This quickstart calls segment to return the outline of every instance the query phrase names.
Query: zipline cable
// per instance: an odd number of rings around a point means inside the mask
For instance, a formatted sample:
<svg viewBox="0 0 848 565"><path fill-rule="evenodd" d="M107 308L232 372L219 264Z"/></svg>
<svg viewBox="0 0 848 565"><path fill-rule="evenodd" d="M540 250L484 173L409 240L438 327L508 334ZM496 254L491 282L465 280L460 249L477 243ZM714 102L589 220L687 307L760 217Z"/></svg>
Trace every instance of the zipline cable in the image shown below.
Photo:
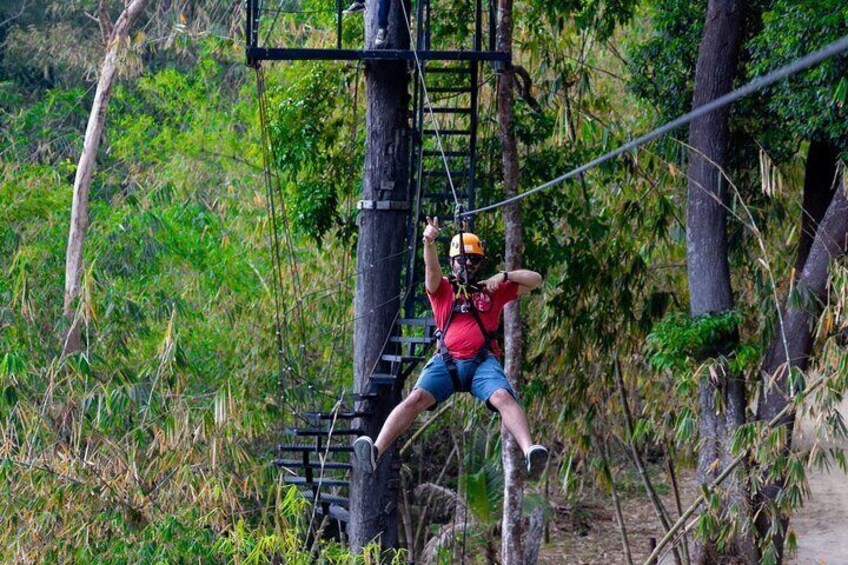
<svg viewBox="0 0 848 565"><path fill-rule="evenodd" d="M469 216L498 208L525 198L535 193L557 185L594 167L636 148L700 117L730 104L778 81L815 65L829 58L848 50L848 35L817 51L811 53L765 75L755 78L747 84L695 109L613 150L550 181L517 195L487 206L463 212L461 216Z"/></svg>

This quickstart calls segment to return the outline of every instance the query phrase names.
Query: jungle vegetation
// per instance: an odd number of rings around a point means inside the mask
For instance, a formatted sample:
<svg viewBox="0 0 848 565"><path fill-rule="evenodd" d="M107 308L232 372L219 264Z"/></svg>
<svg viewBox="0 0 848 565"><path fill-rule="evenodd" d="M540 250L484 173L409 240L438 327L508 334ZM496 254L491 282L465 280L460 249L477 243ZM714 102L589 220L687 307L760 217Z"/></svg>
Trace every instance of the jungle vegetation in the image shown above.
<svg viewBox="0 0 848 565"><path fill-rule="evenodd" d="M285 198L287 251L295 260L299 276L283 278L286 355L297 363L281 388L275 341L275 302L255 74L244 63L242 2L152 1L126 41L94 171L80 295L73 306L81 324L82 350L64 354L63 281L72 186L104 49L102 24L124 8L120 0L0 1L0 562L235 562L373 562L373 551L355 556L339 544L303 539L310 519L306 504L269 464L275 444L297 408L332 407L350 385L357 210L364 154L364 91L361 64L306 62L266 65L273 165ZM708 298L693 295L690 196L698 190L691 156L698 134L683 129L523 202L524 264L544 273L545 287L522 305L526 345L522 401L543 441L554 449L546 490L528 490L527 512L551 496L578 502L588 491L615 500L617 475L628 475L648 492L669 481L658 461L671 461L706 485L741 454L744 460L729 482L707 490L688 541L700 563L734 556L751 562L780 563L796 543L790 516L806 499L805 474L811 465L846 469L843 453L818 442L845 438L846 428L837 409L848 385L848 284L843 233L827 213L844 201L848 135L848 57L835 58L733 105L724 118L726 150L713 176L722 212L729 302L697 309ZM532 78L530 93L514 102L522 190L529 189L692 109L700 56L707 57L706 13L717 0L521 0L514 3L514 58ZM475 519L464 521L479 560L491 559L500 507L500 432L484 407L458 397L448 415L432 424L405 449L404 488L412 493L422 478L441 476L442 488L461 493ZM848 34L848 5L839 0L757 0L736 13L737 51L723 78L734 87ZM503 180L491 67L483 73L477 179L482 203L500 200ZM280 40L320 46L323 37L305 24L333 26L325 1L291 1L301 11L279 25ZM493 267L503 260L503 222L498 212L479 216L476 227L490 246ZM812 451L791 450L792 426L801 413L819 422ZM452 16L439 23L444 38L464 33L460 0L438 0ZM409 554L420 557L441 523L435 517L406 542ZM654 501L655 512L674 524L678 511ZM698 458L707 436L716 441L716 457ZM363 28L354 21L345 40L361 42Z"/></svg>

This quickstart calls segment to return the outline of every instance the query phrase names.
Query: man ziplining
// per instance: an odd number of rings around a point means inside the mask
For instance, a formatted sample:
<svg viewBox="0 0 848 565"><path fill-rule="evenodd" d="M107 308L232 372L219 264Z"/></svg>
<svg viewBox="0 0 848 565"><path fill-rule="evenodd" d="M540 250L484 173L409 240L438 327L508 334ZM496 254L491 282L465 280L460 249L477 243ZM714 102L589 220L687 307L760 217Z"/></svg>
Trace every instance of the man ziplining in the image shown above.
<svg viewBox="0 0 848 565"><path fill-rule="evenodd" d="M500 353L495 336L504 306L521 295L528 294L542 283L541 275L531 270L518 270L499 273L485 280L477 279L486 255L478 236L470 233L460 233L452 239L449 252L452 274L451 278L443 276L435 241L440 232L438 218L428 219L423 235L425 271L425 285L437 326L438 352L426 363L412 392L391 412L374 442L369 436L360 436L354 442L354 456L357 467L366 473L373 473L382 454L411 424L420 413L445 401L455 392L469 392L500 415L506 428L515 438L524 453L529 479L538 478L547 463L548 451L543 446L532 443L527 419L498 359Z"/></svg>

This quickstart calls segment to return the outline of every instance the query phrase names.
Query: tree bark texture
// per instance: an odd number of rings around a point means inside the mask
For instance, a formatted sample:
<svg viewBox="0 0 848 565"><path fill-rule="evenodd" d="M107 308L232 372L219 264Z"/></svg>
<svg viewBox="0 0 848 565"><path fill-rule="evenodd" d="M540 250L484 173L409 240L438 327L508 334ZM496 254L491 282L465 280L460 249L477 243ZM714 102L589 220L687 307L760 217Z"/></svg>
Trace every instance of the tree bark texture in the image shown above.
<svg viewBox="0 0 848 565"><path fill-rule="evenodd" d="M818 225L822 219L832 199L836 185L838 151L831 143L815 140L810 142L806 159L801 224L798 255L795 265L796 277L802 271L817 231Z"/></svg>
<svg viewBox="0 0 848 565"><path fill-rule="evenodd" d="M363 210L361 211L357 251L357 276L354 303L354 369L355 391L368 390L369 375L373 372L385 372L378 361L400 306L402 251L405 245L407 213L400 210ZM365 67L366 97L366 149L362 198L366 200L409 201L408 179L409 103L407 70L404 62L371 61ZM376 473L367 475L355 469L352 474L349 536L352 549L356 551L375 539L386 549L398 547L398 519L399 457L395 446L382 455ZM380 397L369 402L370 416L359 421L359 427L372 438L376 438L387 416L400 400L401 386L379 388ZM409 36L398 5L394 4L390 14L389 45L401 49L409 49ZM370 0L366 14L366 42L372 45L376 30L377 0Z"/></svg>
<svg viewBox="0 0 848 565"><path fill-rule="evenodd" d="M804 265L795 282L797 291L810 298L802 301L807 307L791 307L789 302L782 308L783 332L774 337L764 358L761 368L762 387L763 393L759 399L757 416L760 421L768 422L783 410L798 391L790 390L788 377L792 369L806 370L814 341L814 323L818 315L818 304L826 301L829 266L832 260L846 252L846 240L848 236L848 205L844 185L835 190L826 211L817 226L814 239L809 247ZM761 507L773 503L785 484L785 477L764 485L759 495ZM795 412L790 412L780 419L779 424L787 428L787 444L781 448L784 456L789 454L795 418ZM783 527L773 540L778 553L781 562L789 516L779 516ZM764 540L769 533L773 513L760 512L757 524L758 533ZM820 193L833 185L833 179L820 174L818 187L811 189L815 193Z"/></svg>
<svg viewBox="0 0 848 565"><path fill-rule="evenodd" d="M522 511L524 482L524 459L522 451L510 433L502 426L502 456L504 472L504 503L502 525L502 565L524 565L524 548ZM519 172L518 151L514 131L514 70L508 65L500 74L497 85L497 103L502 152L504 191L506 198L518 193ZM523 381L521 369L524 352L523 331L518 300L505 307L504 317L505 352L504 365L505 372L514 390L519 393ZM503 213L505 228L505 260L507 271L523 268L523 229L520 202L504 206ZM511 53L513 28L512 19L513 0L498 0L497 51Z"/></svg>
<svg viewBox="0 0 848 565"><path fill-rule="evenodd" d="M734 307L727 251L726 222L727 184L721 176L729 150L729 108L723 108L693 121L689 131L690 157L688 172L687 240L687 261L690 296L690 312L693 317L727 312ZM700 387L700 442L697 477L699 484L709 484L731 460L730 442L735 431L745 420L745 403L744 382L721 367L716 367L711 377L703 380ZM705 24L696 67L693 109L730 92L736 75L744 21L743 3L736 0L709 0ZM742 480L737 476L729 485L730 502L746 509L748 502ZM752 543L741 535L732 551L749 563L756 563L757 555ZM716 549L709 539L695 547L696 563L707 563L715 556ZM739 337L729 334L722 343L713 344L716 351L732 345ZM716 394L720 396L722 406L715 405Z"/></svg>
<svg viewBox="0 0 848 565"><path fill-rule="evenodd" d="M62 351L66 353L73 353L82 350L80 320L76 315L83 265L83 247L89 223L89 191L112 89L117 71L117 60L121 49L125 44L129 31L152 0L133 0L121 14L111 28L111 32L106 42L106 49L85 134L83 151L77 166L73 188L70 225L66 257L63 314L68 323L67 333L63 336Z"/></svg>

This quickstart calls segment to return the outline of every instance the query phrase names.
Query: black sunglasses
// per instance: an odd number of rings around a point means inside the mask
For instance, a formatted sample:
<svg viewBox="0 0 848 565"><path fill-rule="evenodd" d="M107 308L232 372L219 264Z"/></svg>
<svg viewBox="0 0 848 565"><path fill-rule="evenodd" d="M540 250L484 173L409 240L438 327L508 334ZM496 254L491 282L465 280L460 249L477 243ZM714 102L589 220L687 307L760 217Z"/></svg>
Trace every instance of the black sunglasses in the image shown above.
<svg viewBox="0 0 848 565"><path fill-rule="evenodd" d="M485 257L477 255L466 255L466 264L470 266L476 266L482 263L485 259ZM461 261L461 256L456 256L453 260Z"/></svg>

